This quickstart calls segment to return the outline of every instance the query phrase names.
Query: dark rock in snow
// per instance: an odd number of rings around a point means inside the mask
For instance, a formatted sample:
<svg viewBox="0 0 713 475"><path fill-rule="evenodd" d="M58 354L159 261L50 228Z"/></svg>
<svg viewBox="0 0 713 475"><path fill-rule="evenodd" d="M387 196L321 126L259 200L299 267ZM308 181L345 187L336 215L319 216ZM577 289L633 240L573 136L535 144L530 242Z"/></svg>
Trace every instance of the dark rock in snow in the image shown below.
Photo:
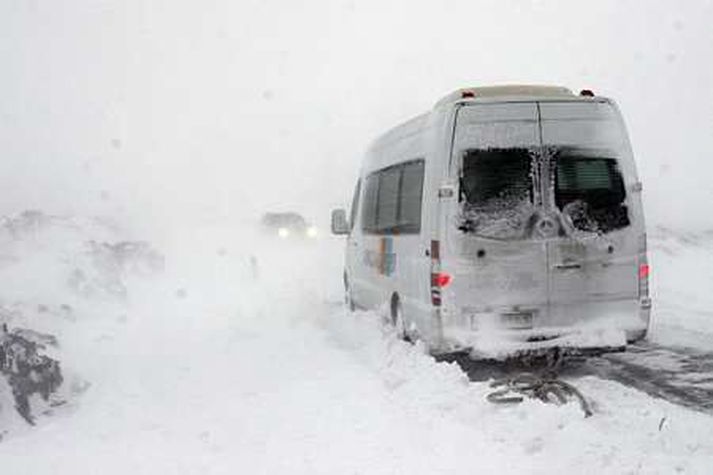
<svg viewBox="0 0 713 475"><path fill-rule="evenodd" d="M35 422L30 403L30 397L37 394L44 400L48 401L53 393L59 388L63 381L59 362L39 352L49 346L56 346L57 342L54 336L44 334L27 329L18 329L8 330L7 324L3 324L0 334L0 375L5 377L12 391L16 410L30 425Z"/></svg>

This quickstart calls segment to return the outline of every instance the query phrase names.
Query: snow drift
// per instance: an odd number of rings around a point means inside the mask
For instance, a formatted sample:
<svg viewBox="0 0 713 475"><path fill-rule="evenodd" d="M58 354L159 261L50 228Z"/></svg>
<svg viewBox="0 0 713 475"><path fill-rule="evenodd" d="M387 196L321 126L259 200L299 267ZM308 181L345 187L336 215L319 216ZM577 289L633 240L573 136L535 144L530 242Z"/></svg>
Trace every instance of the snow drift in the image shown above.
<svg viewBox="0 0 713 475"><path fill-rule="evenodd" d="M656 400L619 384L590 377L575 381L592 405L595 415L585 420L576 401L559 407L530 400L512 408L487 403L488 383L472 383L455 364L438 363L419 346L405 343L373 312L347 313L341 304L341 241L327 239L315 244L259 241L244 229L196 229L165 245L163 273L149 276L120 273L125 289L120 298L101 284L89 295L78 292L64 278L82 258L91 225L81 230L64 241L68 246L35 247L13 263L34 262L34 269L53 268L58 272L35 274L44 283L36 289L53 289L53 293L36 292L34 302L73 306L71 319L59 313L25 314L21 317L39 328L53 328L61 343L61 360L66 370L92 385L51 416L39 418L37 428L13 423L0 446L0 465L10 473L236 473L451 473L458 471L513 473L591 472L706 473L713 460L713 427L711 417ZM29 308L34 295L25 287L22 308Z"/></svg>

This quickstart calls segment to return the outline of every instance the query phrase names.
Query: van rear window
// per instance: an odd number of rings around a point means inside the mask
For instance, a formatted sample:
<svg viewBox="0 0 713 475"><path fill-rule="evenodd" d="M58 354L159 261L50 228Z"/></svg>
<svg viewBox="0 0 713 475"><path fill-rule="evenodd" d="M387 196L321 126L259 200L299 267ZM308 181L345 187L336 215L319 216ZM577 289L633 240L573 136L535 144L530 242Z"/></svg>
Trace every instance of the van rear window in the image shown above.
<svg viewBox="0 0 713 475"><path fill-rule="evenodd" d="M460 200L463 205L459 229L465 232L472 232L481 236L502 239L514 239L524 237L527 221L534 211L533 198L534 191L533 182L533 156L527 148L490 148L488 149L472 149L464 151L460 181Z"/></svg>
<svg viewBox="0 0 713 475"><path fill-rule="evenodd" d="M461 192L469 204L479 207L498 207L501 201L511 202L515 200L531 200L531 192L532 186L530 177L531 157L527 149L515 148L517 149L503 149L469 150L465 153L463 160L463 170L461 184Z"/></svg>
<svg viewBox="0 0 713 475"><path fill-rule="evenodd" d="M626 192L622 176L619 170L616 159L596 156L572 150L563 149L555 153L555 171L554 175L555 203L559 210L570 219L575 228L585 231L606 233L613 230L622 228L630 224L627 207L625 205Z"/></svg>
<svg viewBox="0 0 713 475"><path fill-rule="evenodd" d="M630 222L626 201L625 185L616 159L603 151L565 147L509 148L469 149L463 153L459 198L462 206L457 226L461 231L488 238L509 240L528 238L539 215L554 206L559 213L561 223L560 236L575 231L605 233L628 226Z"/></svg>

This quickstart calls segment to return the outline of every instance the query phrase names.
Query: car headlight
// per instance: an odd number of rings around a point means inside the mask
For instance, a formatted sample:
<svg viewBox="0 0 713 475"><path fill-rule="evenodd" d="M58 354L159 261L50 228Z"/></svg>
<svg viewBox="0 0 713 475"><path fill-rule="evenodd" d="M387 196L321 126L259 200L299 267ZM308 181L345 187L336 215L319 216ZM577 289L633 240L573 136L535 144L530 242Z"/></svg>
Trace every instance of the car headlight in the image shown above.
<svg viewBox="0 0 713 475"><path fill-rule="evenodd" d="M281 238L285 238L289 237L290 233L288 229L283 227L282 227L278 229L278 236Z"/></svg>
<svg viewBox="0 0 713 475"><path fill-rule="evenodd" d="M317 227L311 226L309 227L308 227L306 231L306 235L311 238L313 238L317 237L318 233Z"/></svg>

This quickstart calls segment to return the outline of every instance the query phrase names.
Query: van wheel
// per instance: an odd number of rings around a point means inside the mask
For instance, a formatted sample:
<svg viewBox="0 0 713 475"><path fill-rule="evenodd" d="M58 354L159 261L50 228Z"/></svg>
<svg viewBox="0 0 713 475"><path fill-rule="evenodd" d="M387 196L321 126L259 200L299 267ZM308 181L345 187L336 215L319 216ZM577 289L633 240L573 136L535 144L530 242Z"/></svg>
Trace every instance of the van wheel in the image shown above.
<svg viewBox="0 0 713 475"><path fill-rule="evenodd" d="M344 300L346 307L350 312L354 312L356 310L356 306L353 300L349 283L346 272L343 277L344 281Z"/></svg>
<svg viewBox="0 0 713 475"><path fill-rule="evenodd" d="M406 327L405 321L403 315L403 309L399 299L398 295L393 295L391 303L391 319L390 323L392 324L396 331L397 337L405 341L412 342L412 341L407 332Z"/></svg>

